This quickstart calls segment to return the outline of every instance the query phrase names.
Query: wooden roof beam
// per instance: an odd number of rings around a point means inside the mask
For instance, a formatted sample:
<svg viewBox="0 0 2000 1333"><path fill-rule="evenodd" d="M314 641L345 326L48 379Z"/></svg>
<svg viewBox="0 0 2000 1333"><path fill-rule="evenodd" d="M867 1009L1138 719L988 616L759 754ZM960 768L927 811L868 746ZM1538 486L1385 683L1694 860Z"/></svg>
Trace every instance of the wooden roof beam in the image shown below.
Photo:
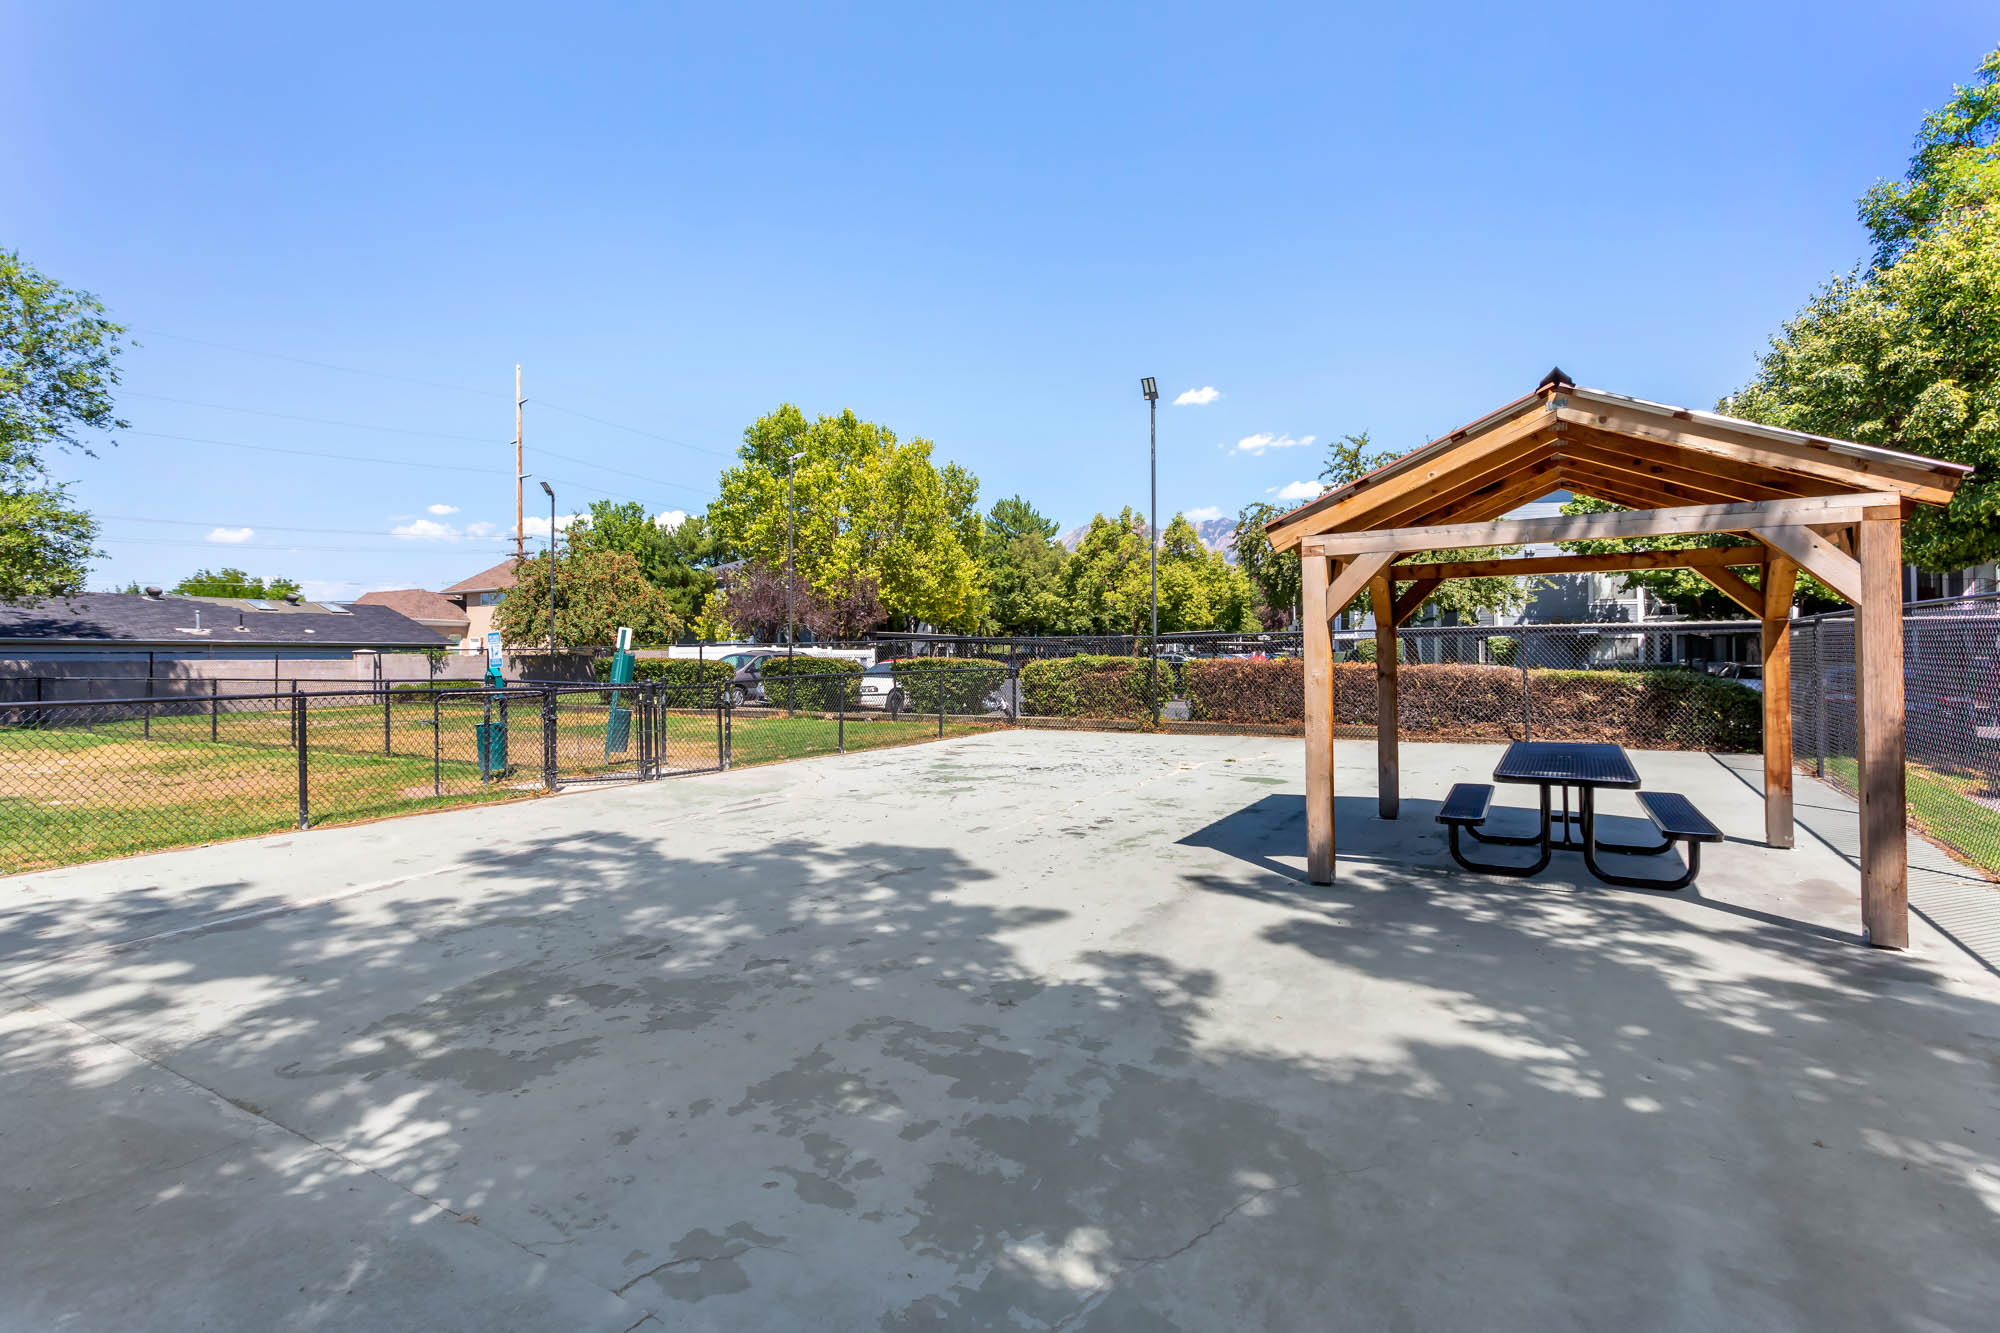
<svg viewBox="0 0 2000 1333"><path fill-rule="evenodd" d="M1692 506L1531 519L1504 520L1313 535L1301 540L1303 553L1342 557L1383 551L1404 552L1443 548L1509 545L1543 542L1746 531L1859 521L1864 510L1899 504L1898 495L1880 492L1720 505Z"/></svg>
<svg viewBox="0 0 2000 1333"><path fill-rule="evenodd" d="M1768 558L1762 544L1730 547L1703 547L1669 550L1490 558L1470 561L1396 564L1390 572L1397 581L1404 582L1559 573L1615 572L1669 568L1701 569L1757 566Z"/></svg>

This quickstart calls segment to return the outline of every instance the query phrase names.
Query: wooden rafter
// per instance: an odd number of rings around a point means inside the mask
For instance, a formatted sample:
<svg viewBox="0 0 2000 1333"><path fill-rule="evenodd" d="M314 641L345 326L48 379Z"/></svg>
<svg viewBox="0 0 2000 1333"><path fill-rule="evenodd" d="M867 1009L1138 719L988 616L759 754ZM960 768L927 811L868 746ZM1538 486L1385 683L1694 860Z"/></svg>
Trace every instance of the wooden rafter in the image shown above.
<svg viewBox="0 0 2000 1333"><path fill-rule="evenodd" d="M1692 455L1661 445L1572 425L1563 434L1565 452L1574 456L1612 464L1623 470L1641 470L1659 475L1666 479L1707 478L1715 484L1728 484L1739 499L1747 500L1838 492L1842 488L1822 479L1741 462L1716 455Z"/></svg>
<svg viewBox="0 0 2000 1333"><path fill-rule="evenodd" d="M1497 467L1553 437L1553 417L1538 405L1485 434L1468 438L1451 448L1441 448L1407 466L1384 469L1381 477L1367 477L1350 484L1343 497L1327 508L1301 510L1269 529L1269 539L1276 550L1290 550L1307 531L1324 531L1370 524L1372 514L1407 499L1419 500L1424 494L1457 486L1466 476Z"/></svg>
<svg viewBox="0 0 2000 1333"><path fill-rule="evenodd" d="M1929 471L1883 459L1837 455L1808 443L1789 441L1706 423L1679 421L1605 404L1593 403L1557 407L1555 415L1566 423L1670 446L1695 453L1819 477L1850 487L1862 483L1877 491L1891 491L1933 504L1948 504L1955 484Z"/></svg>
<svg viewBox="0 0 2000 1333"><path fill-rule="evenodd" d="M1645 481L1637 477L1608 474L1571 460L1564 460L1561 471L1566 488L1631 508L1662 508L1698 504L1730 503L1738 498L1717 492L1700 491Z"/></svg>
<svg viewBox="0 0 2000 1333"><path fill-rule="evenodd" d="M1549 476L1552 489L1554 445L1537 442L1490 468L1473 468L1461 475L1425 487L1420 494L1378 512L1368 526L1409 526L1432 520L1431 516L1445 512L1454 512L1474 497L1492 494L1511 487L1529 475Z"/></svg>
<svg viewBox="0 0 2000 1333"><path fill-rule="evenodd" d="M1393 623L1399 627L1403 625L1420 610L1425 601L1433 594L1444 580L1437 578L1425 578L1410 584L1395 597L1392 615ZM1392 577L1399 571L1393 566L1386 572Z"/></svg>
<svg viewBox="0 0 2000 1333"><path fill-rule="evenodd" d="M1659 463L1648 463L1609 453L1585 444L1565 444L1563 455L1567 463L1610 477L1626 479L1673 493L1701 496L1700 502L1734 502L1793 497L1795 493Z"/></svg>

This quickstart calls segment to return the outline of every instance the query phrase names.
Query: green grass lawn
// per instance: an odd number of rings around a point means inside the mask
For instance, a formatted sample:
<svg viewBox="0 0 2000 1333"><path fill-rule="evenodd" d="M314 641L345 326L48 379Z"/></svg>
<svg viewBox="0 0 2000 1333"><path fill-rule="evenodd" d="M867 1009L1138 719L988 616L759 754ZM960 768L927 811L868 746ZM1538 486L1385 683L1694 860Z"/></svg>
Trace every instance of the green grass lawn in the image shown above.
<svg viewBox="0 0 2000 1333"><path fill-rule="evenodd" d="M2000 813L1967 794L1980 786L1976 779L1956 777L1913 763L1906 765L1906 799L1911 820L1924 833L1990 874L2000 875ZM1827 777L1837 786L1851 794L1857 791L1858 762L1850 757L1830 757L1825 760Z"/></svg>
<svg viewBox="0 0 2000 1333"><path fill-rule="evenodd" d="M91 729L0 729L0 874L39 869L128 854L278 832L298 826L299 779L287 711L224 713L212 721L207 714L121 720ZM544 791L542 719L539 705L510 706L505 717L509 768L481 777L475 730L488 714L480 701L446 701L434 731L429 701L392 707L386 733L380 706L314 707L308 716L307 793L312 825L332 824L472 803L526 798ZM836 752L841 728L835 719L744 710L732 718L732 764L748 766ZM558 778L613 777L636 771L639 737L632 735L623 753L605 754L606 706L566 700L558 718ZM719 765L716 716L706 711L668 715L662 724L660 765L666 771L709 770ZM849 718L844 733L849 752L936 739L936 719ZM984 729L974 724L946 723L948 737Z"/></svg>

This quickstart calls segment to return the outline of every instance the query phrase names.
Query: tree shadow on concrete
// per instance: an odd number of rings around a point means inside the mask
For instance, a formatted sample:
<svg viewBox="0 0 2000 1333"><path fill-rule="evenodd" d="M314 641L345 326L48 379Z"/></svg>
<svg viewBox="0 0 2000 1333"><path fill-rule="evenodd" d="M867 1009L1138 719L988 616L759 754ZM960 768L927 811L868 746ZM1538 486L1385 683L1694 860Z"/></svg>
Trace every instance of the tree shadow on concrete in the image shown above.
<svg viewBox="0 0 2000 1333"><path fill-rule="evenodd" d="M1116 831L1021 832L1005 869L940 845L782 837L724 856L676 851L671 830L540 837L479 857L471 874L164 941L120 958L51 963L25 982L37 1002L150 1062L109 1060L39 1016L7 1058L9 1101L34 1110L41 1152L6 1214L21 1318L102 1322L133 1311L196 1311L222 1327L264 1325L273 1309L304 1323L662 1322L707 1327L1134 1327L1891 1325L1974 1323L1995 1295L1990 1191L1995 1009L1911 960L1862 952L1766 918L1693 926L1634 896L1444 883L1397 828L1343 815L1347 880L1314 890L1251 845L1286 846L1287 797L1270 797L1190 835L1139 882L1032 873L1046 861L1106 855ZM78 1141L124 1146L77 1182ZM111 1275L106 1248L146 1262Z"/></svg>

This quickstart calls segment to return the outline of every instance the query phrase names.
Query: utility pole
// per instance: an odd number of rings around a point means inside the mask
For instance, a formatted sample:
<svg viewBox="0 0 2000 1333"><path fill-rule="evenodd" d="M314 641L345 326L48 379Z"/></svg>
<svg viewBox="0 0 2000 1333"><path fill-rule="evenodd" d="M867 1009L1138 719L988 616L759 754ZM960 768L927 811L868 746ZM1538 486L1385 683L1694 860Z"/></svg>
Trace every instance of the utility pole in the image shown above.
<svg viewBox="0 0 2000 1333"><path fill-rule="evenodd" d="M516 529L517 561L525 559L524 503L522 482L525 478L523 450L522 409L525 400L522 396L521 366L517 363L516 370L516 429L514 438L516 457Z"/></svg>

